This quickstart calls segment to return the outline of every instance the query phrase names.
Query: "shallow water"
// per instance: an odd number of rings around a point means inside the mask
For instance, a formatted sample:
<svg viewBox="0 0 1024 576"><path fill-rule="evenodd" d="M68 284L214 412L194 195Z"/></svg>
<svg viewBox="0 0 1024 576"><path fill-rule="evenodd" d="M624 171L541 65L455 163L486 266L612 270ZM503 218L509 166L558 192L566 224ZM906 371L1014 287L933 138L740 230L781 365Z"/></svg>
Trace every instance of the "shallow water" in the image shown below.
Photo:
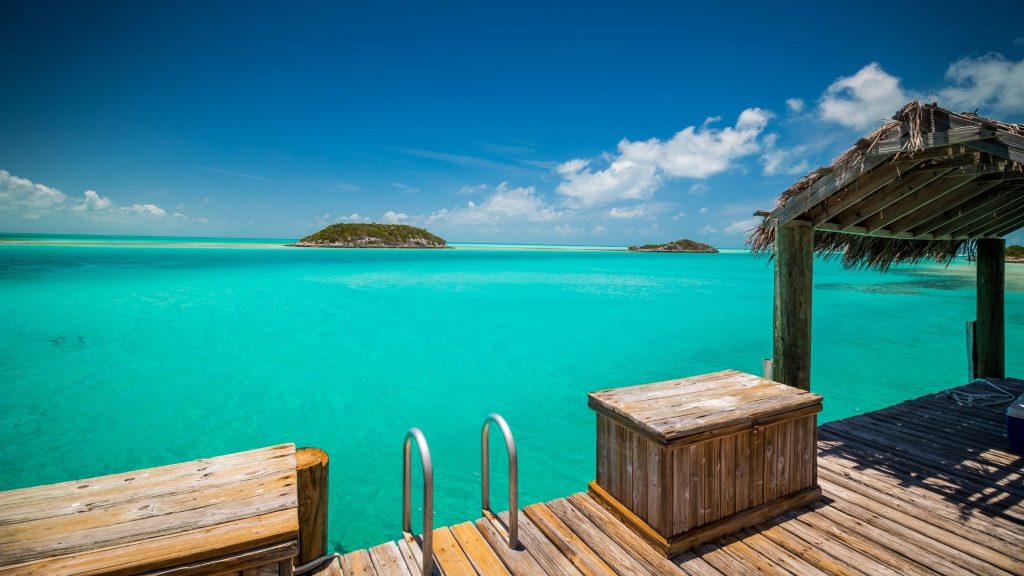
<svg viewBox="0 0 1024 576"><path fill-rule="evenodd" d="M772 266L745 253L683 255L597 251L505 249L491 245L438 251L282 249L267 241L189 239L174 246L160 239L63 238L52 244L2 242L0 237L0 363L4 392L0 397L0 490L153 466L284 442L323 447L332 456L330 540L339 550L367 546L397 536L400 528L400 443L409 426L423 428L433 453L436 483L435 526L475 518L479 505L479 427L486 413L500 411L513 427L519 447L522 505L581 491L594 474L594 416L586 407L586 391L735 368L756 373L771 350ZM815 270L813 388L826 397L822 421L839 418L965 382L964 322L975 315L973 268L965 264L896 269L887 274L842 271L837 264L817 262ZM1024 266L1007 267L1007 372L1024 373ZM504 453L498 441L494 451L494 508L504 507Z"/></svg>

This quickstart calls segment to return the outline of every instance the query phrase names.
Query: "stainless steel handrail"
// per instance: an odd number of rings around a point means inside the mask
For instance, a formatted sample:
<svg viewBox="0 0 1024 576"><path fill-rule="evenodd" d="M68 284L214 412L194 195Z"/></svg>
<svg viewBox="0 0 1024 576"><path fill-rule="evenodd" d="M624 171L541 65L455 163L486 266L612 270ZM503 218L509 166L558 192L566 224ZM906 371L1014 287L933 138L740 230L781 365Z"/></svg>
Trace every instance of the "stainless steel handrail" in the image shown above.
<svg viewBox="0 0 1024 576"><path fill-rule="evenodd" d="M414 427L409 430L404 439L403 454L403 520L402 529L407 538L413 538L411 522L411 442L415 439L422 464L423 478L423 524L422 549L422 576L431 576L433 572L432 530L433 510L433 482L432 463L428 445L424 436L420 430Z"/></svg>
<svg viewBox="0 0 1024 576"><path fill-rule="evenodd" d="M508 455L509 467L509 512L508 545L510 549L518 549L518 476L517 453L513 435L507 423L502 416L496 413L487 415L482 428L481 446L482 462L482 512L494 515L490 509L489 490L490 486L489 477L489 429L491 422L496 423L503 435Z"/></svg>

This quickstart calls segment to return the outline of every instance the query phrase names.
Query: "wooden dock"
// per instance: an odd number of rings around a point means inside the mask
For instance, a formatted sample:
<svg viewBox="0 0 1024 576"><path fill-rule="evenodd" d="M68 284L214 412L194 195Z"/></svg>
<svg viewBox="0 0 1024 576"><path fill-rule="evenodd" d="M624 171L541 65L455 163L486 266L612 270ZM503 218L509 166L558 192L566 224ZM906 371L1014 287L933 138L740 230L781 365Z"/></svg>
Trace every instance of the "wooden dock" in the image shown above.
<svg viewBox="0 0 1024 576"><path fill-rule="evenodd" d="M741 574L876 575L978 574L993 575L1024 574L1024 457L1006 451L1004 403L997 406L961 406L949 398L930 395L877 411L827 424L819 428L818 477L824 496L821 500L668 560L589 494L582 493L526 507L520 518L520 548L510 551L504 543L507 513L434 530L435 574L454 576L481 574L650 575L688 574L706 576ZM419 540L405 539L345 554L338 565L320 570L321 574L414 576L421 573ZM1024 380L992 380L1014 396L1024 393ZM991 387L978 383L953 389L964 393L992 393Z"/></svg>

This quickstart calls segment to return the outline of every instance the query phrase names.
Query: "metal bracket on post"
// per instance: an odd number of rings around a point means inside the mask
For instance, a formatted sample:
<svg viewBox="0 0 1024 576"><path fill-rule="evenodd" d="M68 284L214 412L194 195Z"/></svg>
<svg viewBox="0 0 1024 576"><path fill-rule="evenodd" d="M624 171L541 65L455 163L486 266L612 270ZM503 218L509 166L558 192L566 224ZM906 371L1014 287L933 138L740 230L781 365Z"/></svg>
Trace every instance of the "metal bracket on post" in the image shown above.
<svg viewBox="0 0 1024 576"><path fill-rule="evenodd" d="M411 442L415 439L421 461L423 476L423 524L422 549L422 576L429 576L433 574L432 530L433 510L433 484L432 463L428 446L425 437L419 429L414 427L409 430L405 437L403 449L403 512L402 529L406 538L414 540L411 523Z"/></svg>
<svg viewBox="0 0 1024 576"><path fill-rule="evenodd" d="M489 429L491 422L495 422L503 435L508 455L509 477L509 511L508 544L510 549L518 549L518 489L517 452L512 432L503 417L496 413L487 415L482 427L481 444L482 466L482 510L485 515L494 513L490 510L489 490L490 486L489 477Z"/></svg>
<svg viewBox="0 0 1024 576"><path fill-rule="evenodd" d="M769 358L765 358L763 361L763 378L770 380L773 378L773 360Z"/></svg>

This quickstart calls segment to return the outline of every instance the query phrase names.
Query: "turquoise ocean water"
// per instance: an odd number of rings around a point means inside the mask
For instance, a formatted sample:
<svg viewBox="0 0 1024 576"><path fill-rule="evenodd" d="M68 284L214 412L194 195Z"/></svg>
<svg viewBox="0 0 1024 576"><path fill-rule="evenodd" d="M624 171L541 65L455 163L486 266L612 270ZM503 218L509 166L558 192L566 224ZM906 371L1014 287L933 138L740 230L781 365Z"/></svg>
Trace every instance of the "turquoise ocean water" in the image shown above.
<svg viewBox="0 0 1024 576"><path fill-rule="evenodd" d="M331 544L341 550L371 545L400 535L401 444L405 430L414 425L424 430L434 456L437 526L475 518L479 507L479 427L486 413L500 411L513 428L519 447L521 504L581 491L594 474L594 416L586 405L586 392L734 368L756 373L771 350L772 268L742 251L708 256L470 245L440 251L291 249L269 240L5 236L0 236L0 490L160 465L285 442L322 447L331 454ZM965 382L964 322L975 315L973 266L899 268L887 274L842 271L837 264L817 262L815 269L813 387L826 398L822 420L839 418ZM1007 372L1024 376L1024 266L1007 266ZM504 450L495 441L495 507L504 507Z"/></svg>

